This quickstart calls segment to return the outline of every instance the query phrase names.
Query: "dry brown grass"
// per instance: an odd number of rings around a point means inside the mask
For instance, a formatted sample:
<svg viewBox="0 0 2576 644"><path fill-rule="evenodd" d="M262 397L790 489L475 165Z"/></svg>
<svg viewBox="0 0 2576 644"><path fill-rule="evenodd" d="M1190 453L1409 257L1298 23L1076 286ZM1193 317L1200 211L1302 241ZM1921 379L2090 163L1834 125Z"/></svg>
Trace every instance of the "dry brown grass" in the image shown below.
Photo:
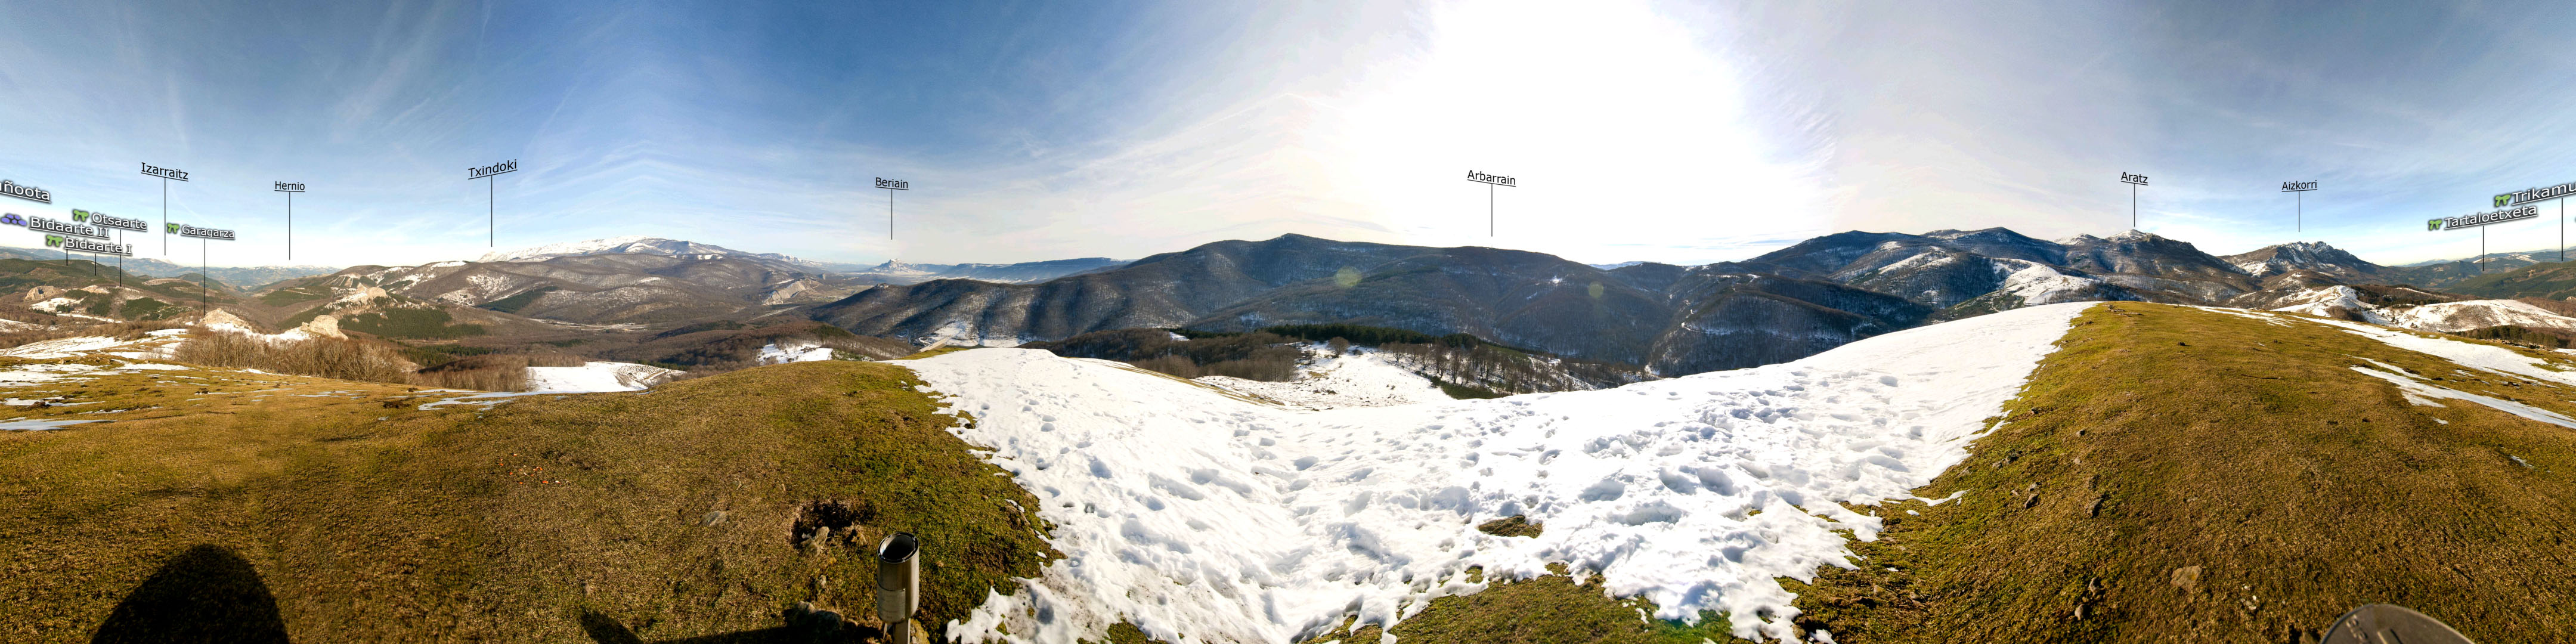
<svg viewBox="0 0 2576 644"><path fill-rule="evenodd" d="M178 347L173 360L203 365L257 369L268 372L374 382L408 383L413 364L403 358L399 347L381 341L354 339L314 338L297 341L272 341L235 332L195 329L190 334L190 339Z"/></svg>
<svg viewBox="0 0 2576 644"><path fill-rule="evenodd" d="M2523 297L2516 300L2560 315L2576 317L2576 301L2533 297Z"/></svg>
<svg viewBox="0 0 2576 644"><path fill-rule="evenodd" d="M556 352L517 354L489 354L469 356L432 367L421 369L411 375L409 382L428 387L470 389L489 391L525 391L528 387L526 368L531 367L578 367L587 363L588 359L575 354Z"/></svg>
<svg viewBox="0 0 2576 644"><path fill-rule="evenodd" d="M101 416L118 422L39 432L0 432L0 561L0 642L82 642L158 568L206 545L239 556L271 597L285 632L296 641L592 641L600 632L657 641L773 630L783 609L806 600L864 619L872 612L867 547L888 530L915 531L925 542L923 621L935 626L960 617L992 591L1011 592L1051 554L1033 512L1038 500L943 429L957 420L941 413L908 372L893 365L834 361L774 366L631 393L529 396L485 410L468 405L417 410L422 395L396 386L219 371L125 373L75 385L93 406L9 411L49 415L132 404L151 408ZM795 527L819 519L849 522L848 537L814 549L793 544ZM848 511L828 518L807 511L826 503Z"/></svg>
<svg viewBox="0 0 2576 644"><path fill-rule="evenodd" d="M1865 509L1887 520L1879 540L1852 544L1867 559L1854 570L1826 567L1813 587L1783 580L1800 598L1802 627L1828 629L1838 642L2299 642L2358 604L2381 602L2416 607L2485 644L2558 642L2576 628L2576 559L2563 528L2576 520L2576 432L2459 399L2432 406L2409 403L2393 385L2350 369L2366 358L2400 366L2441 386L2576 415L2572 388L2475 370L2318 324L2283 325L2180 307L2123 302L2089 310L2037 371L2029 391L2006 407L2009 420L1978 441L1969 458L1915 494L1933 499L1964 491L1961 500L1933 507L1914 502Z"/></svg>

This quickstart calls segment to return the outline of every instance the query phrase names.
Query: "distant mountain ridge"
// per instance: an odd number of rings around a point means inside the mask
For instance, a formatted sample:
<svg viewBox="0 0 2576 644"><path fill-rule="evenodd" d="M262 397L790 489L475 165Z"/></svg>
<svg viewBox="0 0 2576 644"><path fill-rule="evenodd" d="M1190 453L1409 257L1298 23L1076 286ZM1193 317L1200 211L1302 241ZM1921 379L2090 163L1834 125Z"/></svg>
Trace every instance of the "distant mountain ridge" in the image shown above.
<svg viewBox="0 0 2576 644"><path fill-rule="evenodd" d="M484 262L543 261L559 257L610 254L643 254L673 256L743 256L816 266L821 264L775 253L751 253L708 244L646 236L622 236L608 238L547 245L511 251L488 253L474 261Z"/></svg>
<svg viewBox="0 0 2576 644"><path fill-rule="evenodd" d="M306 265L272 266L245 267L215 266L204 269L218 281L252 287L266 285L295 278L329 274L339 271L339 267ZM125 269L131 274L161 277L175 277L200 272L200 267L193 264L184 265L154 258L131 257L123 259ZM34 260L62 260L65 256L62 250L0 246L0 257ZM120 259L110 256L97 258L105 265L116 265ZM92 256L82 253L71 253L71 259L85 261Z"/></svg>
<svg viewBox="0 0 2576 644"><path fill-rule="evenodd" d="M966 279L1004 283L1031 283L1123 265L1126 261L1099 257L1002 264L920 264L891 260L873 267L835 270L856 276L877 278L894 284L912 284L938 279Z"/></svg>
<svg viewBox="0 0 2576 644"><path fill-rule="evenodd" d="M865 335L901 338L920 346L947 344L1009 346L1115 329L1158 328L1241 331L1286 324L1349 323L1438 334L1467 333L1496 343L1577 358L1631 364L1671 376L1784 362L1888 331L2041 304L2095 299L2267 308L2341 302L2349 287L2439 278L2457 282L2458 265L2398 269L2369 263L2322 242L2292 242L2220 258L2187 243L2137 231L2045 241L2002 228L1904 233L1851 231L1815 237L1750 259L1690 267L1639 261L1590 266L1543 253L1472 246L1441 248L1340 241L1292 234L1261 241L1228 240L1129 261L1089 258L1008 264L917 264L895 261L837 272L832 264L680 240L629 235L485 254L484 261L354 267L326 276L296 278L255 291L259 301L311 316L373 291L478 319L627 328L726 321L810 319Z"/></svg>
<svg viewBox="0 0 2576 644"><path fill-rule="evenodd" d="M2137 231L2047 241L1994 228L1910 234L1853 231L1818 237L1748 260L1689 267L1650 263L1615 264L1609 270L1539 253L1477 247L1435 248L1336 241L1293 234L1262 241L1225 241L1028 285L946 279L873 288L806 313L858 333L909 338L920 344L1012 345L1118 328L1170 326L1229 332L1279 324L1346 322L1442 334L1459 332L1570 356L1645 365L1666 376L1782 362L1886 331L2039 304L2089 300L2134 300L2211 305L2237 300L2270 301L2389 271L2321 243L2290 244L2221 259L2184 242Z"/></svg>

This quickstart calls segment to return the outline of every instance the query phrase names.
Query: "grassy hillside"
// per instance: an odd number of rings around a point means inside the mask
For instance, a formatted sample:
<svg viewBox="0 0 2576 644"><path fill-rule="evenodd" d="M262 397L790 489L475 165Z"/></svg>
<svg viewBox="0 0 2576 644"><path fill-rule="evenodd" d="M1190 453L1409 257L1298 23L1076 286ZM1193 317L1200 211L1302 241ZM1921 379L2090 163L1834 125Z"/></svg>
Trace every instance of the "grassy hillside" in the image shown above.
<svg viewBox="0 0 2576 644"><path fill-rule="evenodd" d="M888 529L922 532L932 545L930 617L951 620L1051 557L1028 494L957 440L901 363L814 362L756 368L635 393L519 397L485 411L461 403L418 409L426 394L401 387L212 370L127 372L13 388L9 397L61 396L62 406L0 408L20 417L116 419L49 431L0 431L0 544L0 641L70 642L155 625L209 595L299 641L655 641L777 629L781 611L803 600L866 615L867 545ZM1966 459L1914 494L1957 501L1854 508L1886 520L1878 540L1854 543L1853 569L1827 567L1810 583L1780 580L1800 596L1798 625L1845 642L2302 642L2354 605L2383 601L2419 608L2485 644L2556 641L2576 626L2576 562L2563 528L2576 520L2576 432L2461 399L2416 403L2389 382L2353 370L2384 362L2430 385L2576 417L2576 387L2475 369L2296 316L2121 302L2088 309ZM1605 595L1584 570L1441 599L1392 629L1403 643L1727 641L1724 614L1691 625L1643 619L1648 603ZM803 545L815 526L848 523L859 538L818 548ZM1375 626L1318 638L1376 642ZM2571 368L2559 354L2510 349Z"/></svg>
<svg viewBox="0 0 2576 644"><path fill-rule="evenodd" d="M1800 596L1801 628L1830 631L1835 642L2306 642L2344 611L2373 601L2408 605L2446 621L2483 644L2555 642L2576 626L2576 558L2563 528L2576 520L2576 430L2525 419L2464 400L2415 405L2391 384L2349 369L2365 358L2404 367L2437 385L2576 416L2576 389L2471 369L2317 323L2268 321L2173 306L2122 302L2085 312L1993 432L1973 445L1970 458L1916 494L1960 500L1933 506L1918 501L1857 508L1887 521L1877 541L1855 544L1855 569L1826 567L1812 585L1780 579ZM1586 642L1729 641L1723 628L1639 621L1640 600L1614 598L1562 576L1498 585L1477 595L1442 599L1392 630L1405 643ZM1372 627L1316 639L1376 641Z"/></svg>
<svg viewBox="0 0 2576 644"><path fill-rule="evenodd" d="M1802 593L1803 625L1832 631L1837 642L2303 641L2343 611L2368 602L2397 603L2425 611L2484 643L2560 641L2576 622L2576 582L2563 526L2576 519L2576 430L2528 420L2463 400L2414 405L2389 383L2351 370L2365 358L2403 367L2446 388L2502 398L2564 414L2576 414L2576 393L2557 385L2475 370L2323 325L2266 321L2160 305L2120 303L2086 312L1994 432L1977 443L1971 458L1917 493L1931 499L1964 492L1959 501L1932 507L1916 502L1878 509L1889 530L1855 549L1866 558L1855 571L1829 568L1813 588L1785 582Z"/></svg>
<svg viewBox="0 0 2576 644"><path fill-rule="evenodd" d="M70 289L94 285L117 286L121 278L113 259L103 264L93 264L84 256L67 263L61 260L39 261L20 259L0 259L0 297L25 294L31 288L39 285ZM184 282L136 274L122 276L124 288L136 291L138 296L194 307L203 299L209 297L218 305L232 303L237 299L221 281L213 282L211 294L202 290L193 278ZM62 296L84 299L83 305L97 304L102 316L116 313L103 295L74 292Z"/></svg>
<svg viewBox="0 0 2576 644"><path fill-rule="evenodd" d="M2533 297L2551 299L2564 299L2576 295L2576 262L2553 262L2530 265L2505 271L2493 271L2463 280L2450 286L2445 290L2493 298Z"/></svg>
<svg viewBox="0 0 2576 644"><path fill-rule="evenodd" d="M864 618L871 605L869 548L888 530L909 530L925 538L925 614L934 624L959 617L991 591L1011 592L1049 556L1031 496L942 428L951 424L902 368L887 364L830 361L773 366L667 385L650 392L511 398L486 410L468 403L419 408L429 394L395 386L205 369L115 372L12 389L11 397L61 396L53 407L0 407L12 416L114 420L45 431L0 431L0 544L0 640L37 643L170 636L218 628L237 638L281 632L297 641L653 641L733 633L776 634L782 611L804 600ZM0 358L0 369L25 369L30 361ZM840 528L814 540L817 526Z"/></svg>

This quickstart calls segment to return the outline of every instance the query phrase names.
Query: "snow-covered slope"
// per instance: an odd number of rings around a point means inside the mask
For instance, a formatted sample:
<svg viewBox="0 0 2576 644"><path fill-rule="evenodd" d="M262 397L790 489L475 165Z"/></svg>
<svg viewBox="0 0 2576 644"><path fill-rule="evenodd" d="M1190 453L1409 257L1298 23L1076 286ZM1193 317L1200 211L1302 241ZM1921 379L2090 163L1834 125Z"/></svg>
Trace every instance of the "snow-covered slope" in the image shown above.
<svg viewBox="0 0 2576 644"><path fill-rule="evenodd" d="M688 241L644 236L620 236L610 238L553 244L510 251L488 253L475 261L482 262L508 262L541 261L558 257L603 254L630 253L675 256L744 256L795 262L806 265L814 265L811 261L794 260L785 255L748 253L719 246Z"/></svg>
<svg viewBox="0 0 2576 644"><path fill-rule="evenodd" d="M1454 400L1428 379L1408 369L1387 354L1370 349L1354 347L1346 354L1338 357L1310 342L1304 347L1313 363L1301 369L1297 379L1285 382L1268 382L1221 376L1202 376L1197 381L1272 400L1295 408L1320 410L1348 407L1379 407Z"/></svg>
<svg viewBox="0 0 2576 644"><path fill-rule="evenodd" d="M940 279L969 279L989 282L1020 284L1041 282L1069 275L1117 266L1127 262L1123 260L1096 257L1006 264L920 264L893 260L859 270L844 271L852 275L876 278L893 284L911 284Z"/></svg>
<svg viewBox="0 0 2576 644"><path fill-rule="evenodd" d="M1602 574L1607 592L1648 597L1670 618L1693 618L1703 609L1730 613L1738 636L1786 636L1796 610L1775 577L1809 579L1818 565L1850 566L1842 530L1873 539L1881 522L1835 503L1902 498L1966 456L1966 445L2017 391L2085 303L2029 308L1880 335L1794 362L1636 384L1616 389L1386 407L1299 411L1242 399L1219 389L1106 362L1010 348L957 352L907 363L949 404L978 421L953 430L972 443L996 447L989 456L1042 499L1041 515L1055 524L1054 545L1067 554L1012 597L994 595L956 632L991 633L1006 623L1012 640L1069 643L1123 619L1172 642L1285 642L1324 631L1355 609L1366 622L1385 623L1419 610L1433 597L1482 590L1460 576L1471 565L1505 578L1540 575L1551 561ZM1484 535L1474 525L1516 513L1546 526L1542 537Z"/></svg>
<svg viewBox="0 0 2576 644"><path fill-rule="evenodd" d="M2330 287L2306 290L2288 297L2279 303L2284 305L2270 310L2305 314L2326 317L2337 317L2337 310L2351 311L2362 315L2371 322L2384 322L2371 311L2377 307L2361 301L2358 291L2350 286L2335 285Z"/></svg>
<svg viewBox="0 0 2576 644"><path fill-rule="evenodd" d="M2456 332L2503 325L2568 330L2576 330L2576 318L2560 315L2521 301L2509 300L2470 300L2381 310L2375 313L2387 324L2412 329L2436 332Z"/></svg>
<svg viewBox="0 0 2576 644"><path fill-rule="evenodd" d="M2219 258L2257 278L2261 278L2296 270L2306 270L2342 279L2366 279L2382 272L2383 267L2360 259L2347 252L2322 242L2292 242L2265 247L2242 254L2223 256Z"/></svg>

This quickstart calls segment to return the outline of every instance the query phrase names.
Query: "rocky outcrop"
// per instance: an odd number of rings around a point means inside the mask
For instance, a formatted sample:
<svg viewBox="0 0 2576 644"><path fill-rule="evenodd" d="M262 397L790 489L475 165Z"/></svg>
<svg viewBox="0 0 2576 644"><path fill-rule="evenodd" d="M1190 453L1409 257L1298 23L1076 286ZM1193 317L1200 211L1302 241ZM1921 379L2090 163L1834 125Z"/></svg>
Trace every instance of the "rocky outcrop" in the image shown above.
<svg viewBox="0 0 2576 644"><path fill-rule="evenodd" d="M259 327L236 315L226 310L218 308L203 315L198 322L198 326L211 329L229 328L247 332L257 332Z"/></svg>
<svg viewBox="0 0 2576 644"><path fill-rule="evenodd" d="M344 339L348 337L338 329L337 318L332 315L320 315L298 327L298 329L317 337L323 337Z"/></svg>

